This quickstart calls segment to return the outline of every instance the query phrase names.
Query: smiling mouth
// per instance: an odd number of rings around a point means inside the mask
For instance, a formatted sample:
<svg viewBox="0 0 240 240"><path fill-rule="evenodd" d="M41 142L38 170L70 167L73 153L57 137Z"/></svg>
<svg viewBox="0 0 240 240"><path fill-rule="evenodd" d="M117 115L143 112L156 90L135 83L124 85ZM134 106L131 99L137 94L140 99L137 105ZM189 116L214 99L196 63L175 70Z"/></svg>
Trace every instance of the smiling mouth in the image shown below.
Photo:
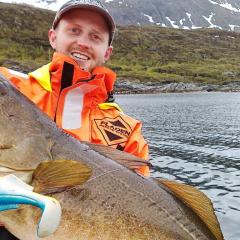
<svg viewBox="0 0 240 240"><path fill-rule="evenodd" d="M71 54L74 59L80 61L78 60L83 61L88 61L90 59L87 55L79 53L73 53Z"/></svg>

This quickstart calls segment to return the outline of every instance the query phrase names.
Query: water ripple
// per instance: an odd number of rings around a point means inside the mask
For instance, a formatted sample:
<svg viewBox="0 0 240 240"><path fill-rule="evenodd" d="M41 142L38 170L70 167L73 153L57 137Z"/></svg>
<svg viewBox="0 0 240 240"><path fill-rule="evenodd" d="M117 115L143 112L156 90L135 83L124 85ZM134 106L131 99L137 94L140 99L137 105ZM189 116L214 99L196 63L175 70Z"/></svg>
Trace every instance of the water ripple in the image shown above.
<svg viewBox="0 0 240 240"><path fill-rule="evenodd" d="M122 96L118 97L118 101L126 113L134 117L143 121L143 133L150 146L151 160L153 167L151 175L155 177L162 177L193 185L205 192L212 200L222 228L225 238L229 240L240 240L240 234L239 226L240 198L240 100L239 93L188 93L186 94L139 95Z"/></svg>

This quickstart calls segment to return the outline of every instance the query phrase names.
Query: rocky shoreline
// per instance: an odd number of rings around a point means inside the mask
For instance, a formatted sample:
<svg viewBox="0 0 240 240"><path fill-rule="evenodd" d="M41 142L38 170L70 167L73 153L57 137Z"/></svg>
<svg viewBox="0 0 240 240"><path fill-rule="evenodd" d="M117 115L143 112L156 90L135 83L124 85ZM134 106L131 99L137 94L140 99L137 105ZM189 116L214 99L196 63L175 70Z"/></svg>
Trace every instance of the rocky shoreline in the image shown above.
<svg viewBox="0 0 240 240"><path fill-rule="evenodd" d="M194 83L174 82L168 81L156 82L151 82L151 81L143 83L138 80L134 79L130 79L118 77L115 86L115 94L146 94L169 93L193 92L218 92L216 91L225 92L240 92L240 80L231 81L224 84L212 84ZM3 65L12 69L13 70L21 72L26 73L33 71L34 70L30 67L25 66L11 60L6 60Z"/></svg>
<svg viewBox="0 0 240 240"><path fill-rule="evenodd" d="M145 94L156 93L154 94L161 93L169 93L192 92L215 92L219 91L224 92L240 92L240 81L234 81L219 85L215 84L188 83L178 82L169 82L165 83L157 82L148 82L144 83L144 84L139 81L132 81L124 79L119 79L116 81L115 88L115 92L119 94Z"/></svg>

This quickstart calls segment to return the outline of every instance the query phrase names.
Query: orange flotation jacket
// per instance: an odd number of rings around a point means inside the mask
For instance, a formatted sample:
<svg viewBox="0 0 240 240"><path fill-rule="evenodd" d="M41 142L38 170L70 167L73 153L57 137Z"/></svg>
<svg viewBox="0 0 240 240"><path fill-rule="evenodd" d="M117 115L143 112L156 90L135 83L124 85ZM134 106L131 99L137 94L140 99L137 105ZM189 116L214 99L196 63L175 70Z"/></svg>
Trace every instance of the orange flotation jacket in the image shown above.
<svg viewBox="0 0 240 240"><path fill-rule="evenodd" d="M124 151L144 159L148 160L148 146L141 133L141 129L142 123L124 114L116 103L110 103L107 101L113 90L116 74L106 67L96 67L92 73L82 70L72 58L56 52L53 57L52 62L27 75L1 67L0 72L4 75L25 95L32 101L43 111L48 114L50 118L56 122L57 126L80 140L108 146ZM139 172L146 176L149 174L149 168L144 166L139 169Z"/></svg>

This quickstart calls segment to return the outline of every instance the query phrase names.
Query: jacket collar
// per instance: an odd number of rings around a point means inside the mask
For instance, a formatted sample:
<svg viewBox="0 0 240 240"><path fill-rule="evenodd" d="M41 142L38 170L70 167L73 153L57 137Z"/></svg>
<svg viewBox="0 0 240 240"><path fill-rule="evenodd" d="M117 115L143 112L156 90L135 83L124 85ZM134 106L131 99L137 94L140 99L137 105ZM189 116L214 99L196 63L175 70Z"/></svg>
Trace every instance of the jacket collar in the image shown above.
<svg viewBox="0 0 240 240"><path fill-rule="evenodd" d="M55 52L53 56L52 62L48 64L41 67L33 72L29 73L29 76L32 77L37 80L42 87L47 91L52 91L51 80L51 73L59 70L63 68L63 64L66 63L72 65L74 70L74 74L73 78L76 81L89 80L97 76L98 77L104 77L104 81L106 88L107 92L112 92L114 87L114 84L116 79L116 75L113 71L106 67L102 66L97 66L91 73L87 71L82 70L75 60L68 56L58 53ZM76 83L77 82L73 82L72 84ZM79 77L74 77L74 76L78 76Z"/></svg>

